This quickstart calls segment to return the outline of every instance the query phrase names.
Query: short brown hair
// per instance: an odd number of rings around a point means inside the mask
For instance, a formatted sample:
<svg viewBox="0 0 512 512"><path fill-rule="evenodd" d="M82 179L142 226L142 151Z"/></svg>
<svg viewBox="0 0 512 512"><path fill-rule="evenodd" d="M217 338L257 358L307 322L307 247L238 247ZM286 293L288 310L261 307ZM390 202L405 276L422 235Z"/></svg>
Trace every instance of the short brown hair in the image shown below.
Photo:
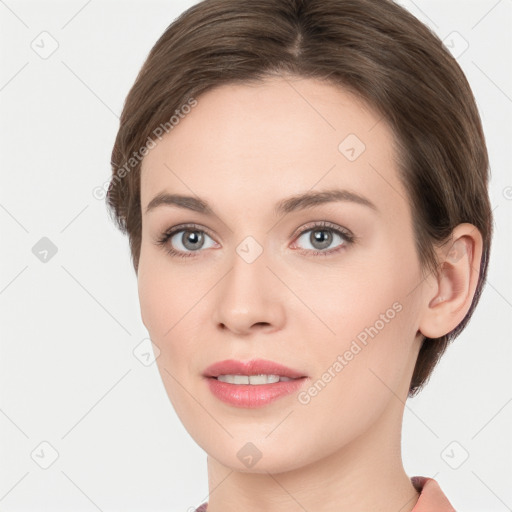
<svg viewBox="0 0 512 512"><path fill-rule="evenodd" d="M409 396L415 395L423 386L448 345L465 327L478 303L487 272L492 233L492 214L488 195L489 165L483 130L473 94L462 70L434 33L405 9L390 0L205 0L191 7L170 24L151 50L126 98L112 154L112 177L107 196L107 203L119 229L128 234L133 265L137 274L141 243L140 164L132 156L146 145L156 127L162 126L191 99L216 86L262 80L271 75L284 74L327 81L354 93L376 109L391 126L399 148L397 162L413 213L416 248L423 270L438 272L435 247L447 242L454 227L465 222L475 225L483 237L483 248L479 279L470 309L463 320L453 331L439 338L423 340L410 385ZM131 170L125 165L131 158Z"/></svg>

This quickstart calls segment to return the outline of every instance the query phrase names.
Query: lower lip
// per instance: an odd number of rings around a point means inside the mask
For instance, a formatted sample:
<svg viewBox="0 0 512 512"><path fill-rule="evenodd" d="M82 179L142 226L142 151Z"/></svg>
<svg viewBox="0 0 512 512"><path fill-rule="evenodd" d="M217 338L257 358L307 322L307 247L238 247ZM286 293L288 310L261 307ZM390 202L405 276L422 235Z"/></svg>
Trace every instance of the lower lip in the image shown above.
<svg viewBox="0 0 512 512"><path fill-rule="evenodd" d="M266 384L257 385L243 384L232 384L220 381L215 378L209 377L207 379L210 390L217 398L224 402L234 406L248 408L256 408L264 406L299 390L306 380L305 377L288 381Z"/></svg>

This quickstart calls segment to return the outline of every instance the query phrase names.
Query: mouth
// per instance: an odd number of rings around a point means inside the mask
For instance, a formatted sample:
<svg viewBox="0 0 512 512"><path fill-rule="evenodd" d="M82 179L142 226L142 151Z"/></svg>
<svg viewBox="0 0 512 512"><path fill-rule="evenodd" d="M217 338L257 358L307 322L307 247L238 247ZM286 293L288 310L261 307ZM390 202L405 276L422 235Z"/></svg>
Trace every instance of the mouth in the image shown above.
<svg viewBox="0 0 512 512"><path fill-rule="evenodd" d="M284 382L303 379L304 377L291 378L285 376L269 374L246 375L240 374L229 374L225 375L220 375L216 377L209 377L209 378L230 384L245 385L258 385L273 384L279 382Z"/></svg>
<svg viewBox="0 0 512 512"><path fill-rule="evenodd" d="M231 406L241 408L258 408L268 405L277 400L292 396L305 386L308 378L303 372L293 369L272 361L258 359L246 362L231 360L220 361L207 368L203 374L211 392L217 399Z"/></svg>
<svg viewBox="0 0 512 512"><path fill-rule="evenodd" d="M203 376L231 384L263 385L300 379L308 377L303 372L285 366L274 361L259 359L254 359L246 362L234 360L225 360L217 362L210 366L204 371Z"/></svg>
<svg viewBox="0 0 512 512"><path fill-rule="evenodd" d="M247 362L228 359L216 363L208 367L203 374L211 392L217 399L233 407L250 409L263 407L286 397L290 397L299 392L306 384L308 377L302 372L275 362L262 359L253 359Z"/></svg>

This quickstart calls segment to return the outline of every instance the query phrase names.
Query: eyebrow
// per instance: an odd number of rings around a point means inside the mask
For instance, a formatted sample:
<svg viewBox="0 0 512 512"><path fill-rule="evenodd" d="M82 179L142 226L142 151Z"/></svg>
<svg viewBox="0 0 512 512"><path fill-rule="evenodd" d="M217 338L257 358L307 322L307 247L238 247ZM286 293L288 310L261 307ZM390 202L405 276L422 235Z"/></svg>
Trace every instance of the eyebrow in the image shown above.
<svg viewBox="0 0 512 512"><path fill-rule="evenodd" d="M377 206L368 199L349 190L333 189L324 191L310 191L289 197L278 202L274 208L274 214L277 216L313 207L318 205L335 202L349 202L354 203L368 207L378 212ZM162 205L175 206L194 211L211 216L215 215L213 210L206 201L196 197L161 192L150 201L145 211L146 214L152 210Z"/></svg>

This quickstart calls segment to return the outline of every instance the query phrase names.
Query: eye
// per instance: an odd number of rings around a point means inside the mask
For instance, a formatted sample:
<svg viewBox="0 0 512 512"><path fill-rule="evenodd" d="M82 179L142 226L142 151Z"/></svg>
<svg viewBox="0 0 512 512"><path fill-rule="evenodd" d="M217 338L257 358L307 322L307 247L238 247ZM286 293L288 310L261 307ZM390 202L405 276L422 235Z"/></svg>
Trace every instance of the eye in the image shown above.
<svg viewBox="0 0 512 512"><path fill-rule="evenodd" d="M312 248L299 251L313 256L320 255L326 256L339 251L354 243L356 238L349 230L325 221L308 224L305 229L301 230L294 243L294 247L300 239L304 240L298 245L309 244ZM174 226L166 231L156 240L156 244L165 248L166 252L172 256L183 257L193 257L203 249L215 247L216 243L204 229L194 224ZM333 243L337 243L334 248L328 249Z"/></svg>
<svg viewBox="0 0 512 512"><path fill-rule="evenodd" d="M322 221L302 230L296 241L303 240L301 244L310 245L311 249L307 248L304 252L308 254L319 255L328 255L339 251L350 244L354 243L355 239L351 232L346 229L328 222ZM335 248L327 249L334 244Z"/></svg>
<svg viewBox="0 0 512 512"><path fill-rule="evenodd" d="M157 244L165 247L167 252L173 256L184 257L190 257L195 255L193 253L198 252L202 249L214 247L216 243L204 230L195 225L182 226L176 226L163 233L161 237L156 242ZM208 245L207 238L212 242Z"/></svg>

